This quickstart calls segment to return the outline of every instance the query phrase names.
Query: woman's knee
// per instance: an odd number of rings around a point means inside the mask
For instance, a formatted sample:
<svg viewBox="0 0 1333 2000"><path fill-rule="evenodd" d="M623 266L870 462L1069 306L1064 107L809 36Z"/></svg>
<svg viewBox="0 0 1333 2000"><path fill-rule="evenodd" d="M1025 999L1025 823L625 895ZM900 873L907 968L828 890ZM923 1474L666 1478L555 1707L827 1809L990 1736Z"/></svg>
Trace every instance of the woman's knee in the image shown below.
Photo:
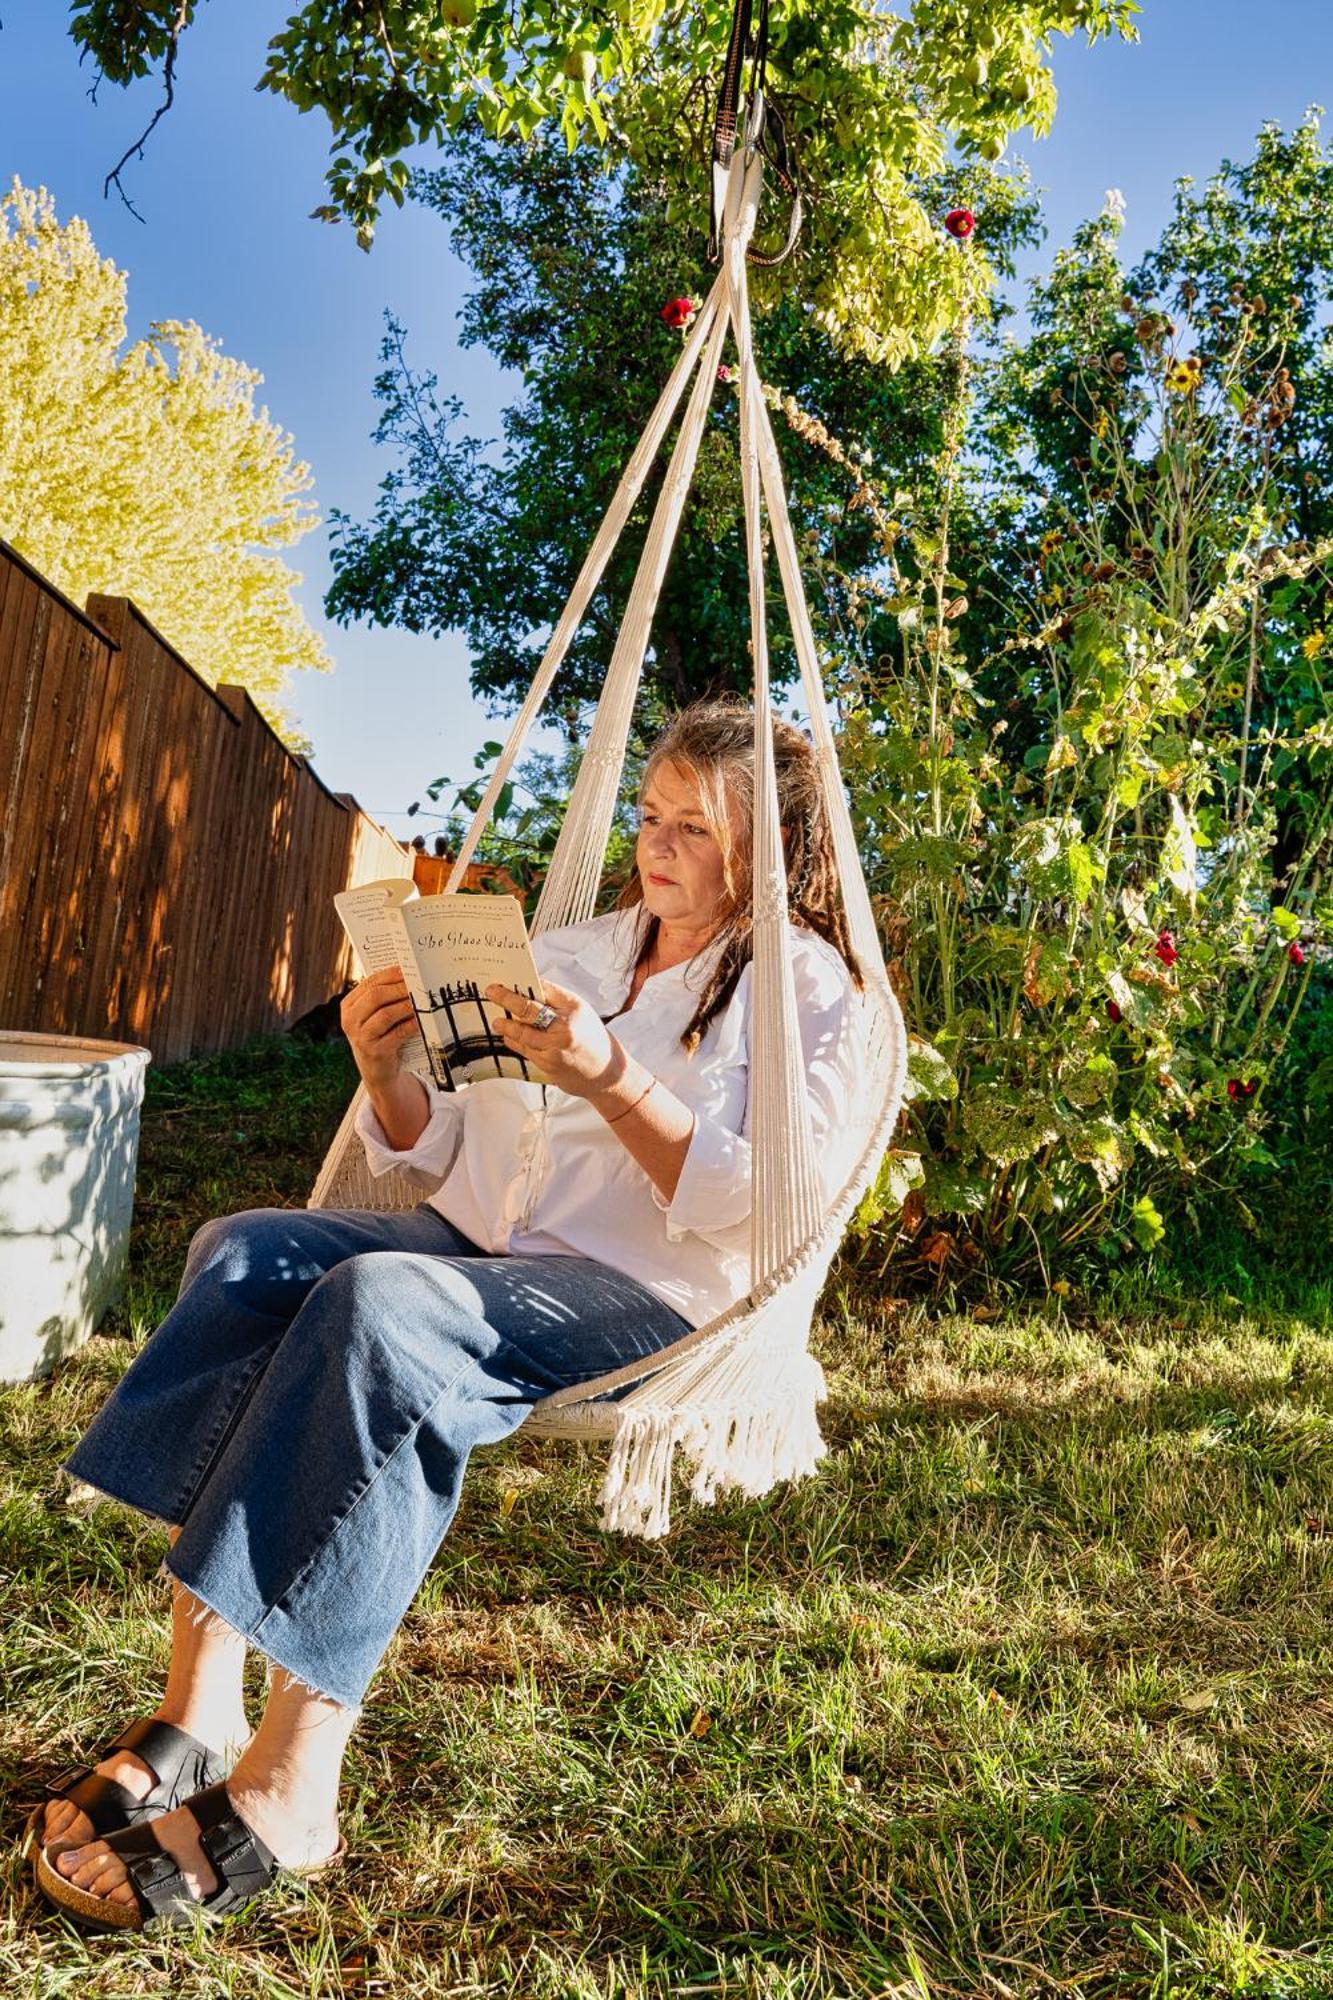
<svg viewBox="0 0 1333 2000"><path fill-rule="evenodd" d="M298 1278L304 1264L293 1225L301 1213L275 1208L259 1208L213 1218L201 1225L191 1238L180 1286L181 1294L201 1279L240 1289L243 1293L256 1286L265 1289L276 1282ZM306 1283L318 1273L304 1269Z"/></svg>
<svg viewBox="0 0 1333 2000"><path fill-rule="evenodd" d="M409 1350L438 1360L448 1344L480 1358L495 1344L495 1335L482 1316L480 1298L466 1276L443 1259L400 1251L371 1251L351 1256L323 1275L308 1297L308 1317L331 1338L399 1353Z"/></svg>

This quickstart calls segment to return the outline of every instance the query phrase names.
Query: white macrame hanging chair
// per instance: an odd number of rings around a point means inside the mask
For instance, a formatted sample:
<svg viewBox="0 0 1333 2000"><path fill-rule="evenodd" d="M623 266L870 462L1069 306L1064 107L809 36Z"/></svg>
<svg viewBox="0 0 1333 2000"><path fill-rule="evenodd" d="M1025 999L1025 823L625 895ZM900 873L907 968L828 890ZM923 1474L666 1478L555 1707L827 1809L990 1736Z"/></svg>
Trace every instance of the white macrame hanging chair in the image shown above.
<svg viewBox="0 0 1333 2000"><path fill-rule="evenodd" d="M902 1106L907 1050L903 1018L889 981L840 776L777 452L752 349L746 263L760 196L763 99L755 91L740 146L714 169L714 208L720 220L721 267L600 527L449 876L457 887L597 586L692 377L693 382L583 757L532 923L534 935L593 915L651 622L689 488L729 328L735 340L756 720L770 714L760 494L775 546L834 845L849 936L865 984L855 1003L860 1083L840 1157L852 1162L831 1200L824 1200L817 1174L788 940L789 914L771 729L755 728L751 1062L752 1211L750 1291L727 1310L652 1356L541 1399L522 1426L530 1435L611 1441L600 1509L603 1528L652 1539L668 1532L675 1448L693 1460L691 1495L704 1504L731 1488L755 1497L813 1472L826 1450L815 1414L827 1385L808 1344L816 1301L850 1216L876 1176ZM358 1090L320 1171L308 1205L376 1210L411 1208L422 1190L397 1172L373 1180L352 1123L363 1094Z"/></svg>

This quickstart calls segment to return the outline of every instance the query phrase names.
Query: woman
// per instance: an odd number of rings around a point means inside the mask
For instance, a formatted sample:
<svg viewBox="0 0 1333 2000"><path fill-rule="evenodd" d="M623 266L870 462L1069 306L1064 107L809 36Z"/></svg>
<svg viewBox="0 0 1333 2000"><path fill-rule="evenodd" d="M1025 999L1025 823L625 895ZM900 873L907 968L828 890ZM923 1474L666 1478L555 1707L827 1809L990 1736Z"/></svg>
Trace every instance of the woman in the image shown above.
<svg viewBox="0 0 1333 2000"><path fill-rule="evenodd" d="M430 1090L398 1065L415 1017L397 972L366 977L345 1000L342 1019L367 1092L358 1122L372 1173L403 1168L432 1194L410 1212L256 1210L209 1222L192 1239L177 1304L129 1369L67 1464L74 1477L171 1525L173 1647L165 1694L154 1715L132 1725L91 1772L65 1773L34 1817L38 1875L46 1894L84 1921L128 1928L236 1908L285 1870L309 1875L341 1855L336 1802L342 1757L366 1687L455 1513L470 1448L509 1436L543 1396L658 1351L742 1296L750 1284L748 1068L753 710L727 701L696 705L670 723L645 765L634 872L615 910L534 941L547 1004L495 987L509 1046L535 1059L555 1087L498 1079L454 1094ZM831 1189L855 1083L852 988L860 980L846 938L813 747L797 728L772 717L792 913L792 959L817 1150ZM242 1706L242 1669L247 1642L269 1660L269 1701L252 1736Z"/></svg>

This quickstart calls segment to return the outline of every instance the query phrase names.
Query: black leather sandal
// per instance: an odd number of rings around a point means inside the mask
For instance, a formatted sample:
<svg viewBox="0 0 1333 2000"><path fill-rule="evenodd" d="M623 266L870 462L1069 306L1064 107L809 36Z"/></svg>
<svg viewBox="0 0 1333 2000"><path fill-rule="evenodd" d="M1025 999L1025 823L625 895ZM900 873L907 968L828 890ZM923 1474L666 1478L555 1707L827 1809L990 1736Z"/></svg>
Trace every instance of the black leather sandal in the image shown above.
<svg viewBox="0 0 1333 2000"><path fill-rule="evenodd" d="M123 1860L136 1903L89 1894L58 1873L43 1850L38 1853L36 1875L47 1898L83 1925L101 1929L144 1929L149 1926L188 1927L199 1917L210 1920L239 1909L281 1878L305 1880L320 1876L341 1862L347 1850L344 1839L332 1855L310 1867L284 1868L238 1813L221 1781L180 1802L200 1826L200 1845L218 1879L216 1889L201 1899L190 1894L179 1863L161 1844L152 1821L106 1836L105 1846Z"/></svg>
<svg viewBox="0 0 1333 2000"><path fill-rule="evenodd" d="M226 1765L199 1740L172 1725L153 1719L140 1719L129 1726L95 1761L104 1761L114 1750L128 1750L140 1758L154 1775L154 1786L140 1799L121 1784L98 1774L92 1766L72 1766L47 1783L45 1799L29 1814L26 1830L41 1845L47 1807L55 1800L65 1800L76 1806L91 1822L95 1836L104 1837L172 1809L194 1793L224 1778ZM61 1840L63 1845L83 1844Z"/></svg>

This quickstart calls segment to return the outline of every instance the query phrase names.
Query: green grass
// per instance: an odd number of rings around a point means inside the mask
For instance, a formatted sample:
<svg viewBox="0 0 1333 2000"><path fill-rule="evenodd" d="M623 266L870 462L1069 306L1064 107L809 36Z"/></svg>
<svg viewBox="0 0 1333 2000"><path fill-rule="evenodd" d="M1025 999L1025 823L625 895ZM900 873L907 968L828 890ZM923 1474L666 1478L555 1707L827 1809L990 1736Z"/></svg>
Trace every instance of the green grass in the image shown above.
<svg viewBox="0 0 1333 2000"><path fill-rule="evenodd" d="M1333 1996L1333 1676L1333 1337L1324 1293L1309 1308L1101 1300L983 1320L858 1295L834 1279L817 1338L833 1391L823 1419L832 1454L817 1478L762 1501L681 1508L666 1544L606 1539L596 1527L597 1450L518 1439L473 1461L459 1515L377 1680L352 1748L344 1806L352 1865L324 1890L285 1894L203 1936L144 1944L79 1935L35 1898L11 1845L0 1925L0 1990L7 1995L480 1996L895 1996ZM272 1045L154 1077L146 1115L133 1265L125 1308L49 1382L0 1396L0 1671L6 1691L0 1757L12 1835L35 1780L152 1702L164 1665L162 1532L120 1508L70 1509L55 1466L171 1297L190 1230L212 1212L303 1196L351 1082L341 1050Z"/></svg>

